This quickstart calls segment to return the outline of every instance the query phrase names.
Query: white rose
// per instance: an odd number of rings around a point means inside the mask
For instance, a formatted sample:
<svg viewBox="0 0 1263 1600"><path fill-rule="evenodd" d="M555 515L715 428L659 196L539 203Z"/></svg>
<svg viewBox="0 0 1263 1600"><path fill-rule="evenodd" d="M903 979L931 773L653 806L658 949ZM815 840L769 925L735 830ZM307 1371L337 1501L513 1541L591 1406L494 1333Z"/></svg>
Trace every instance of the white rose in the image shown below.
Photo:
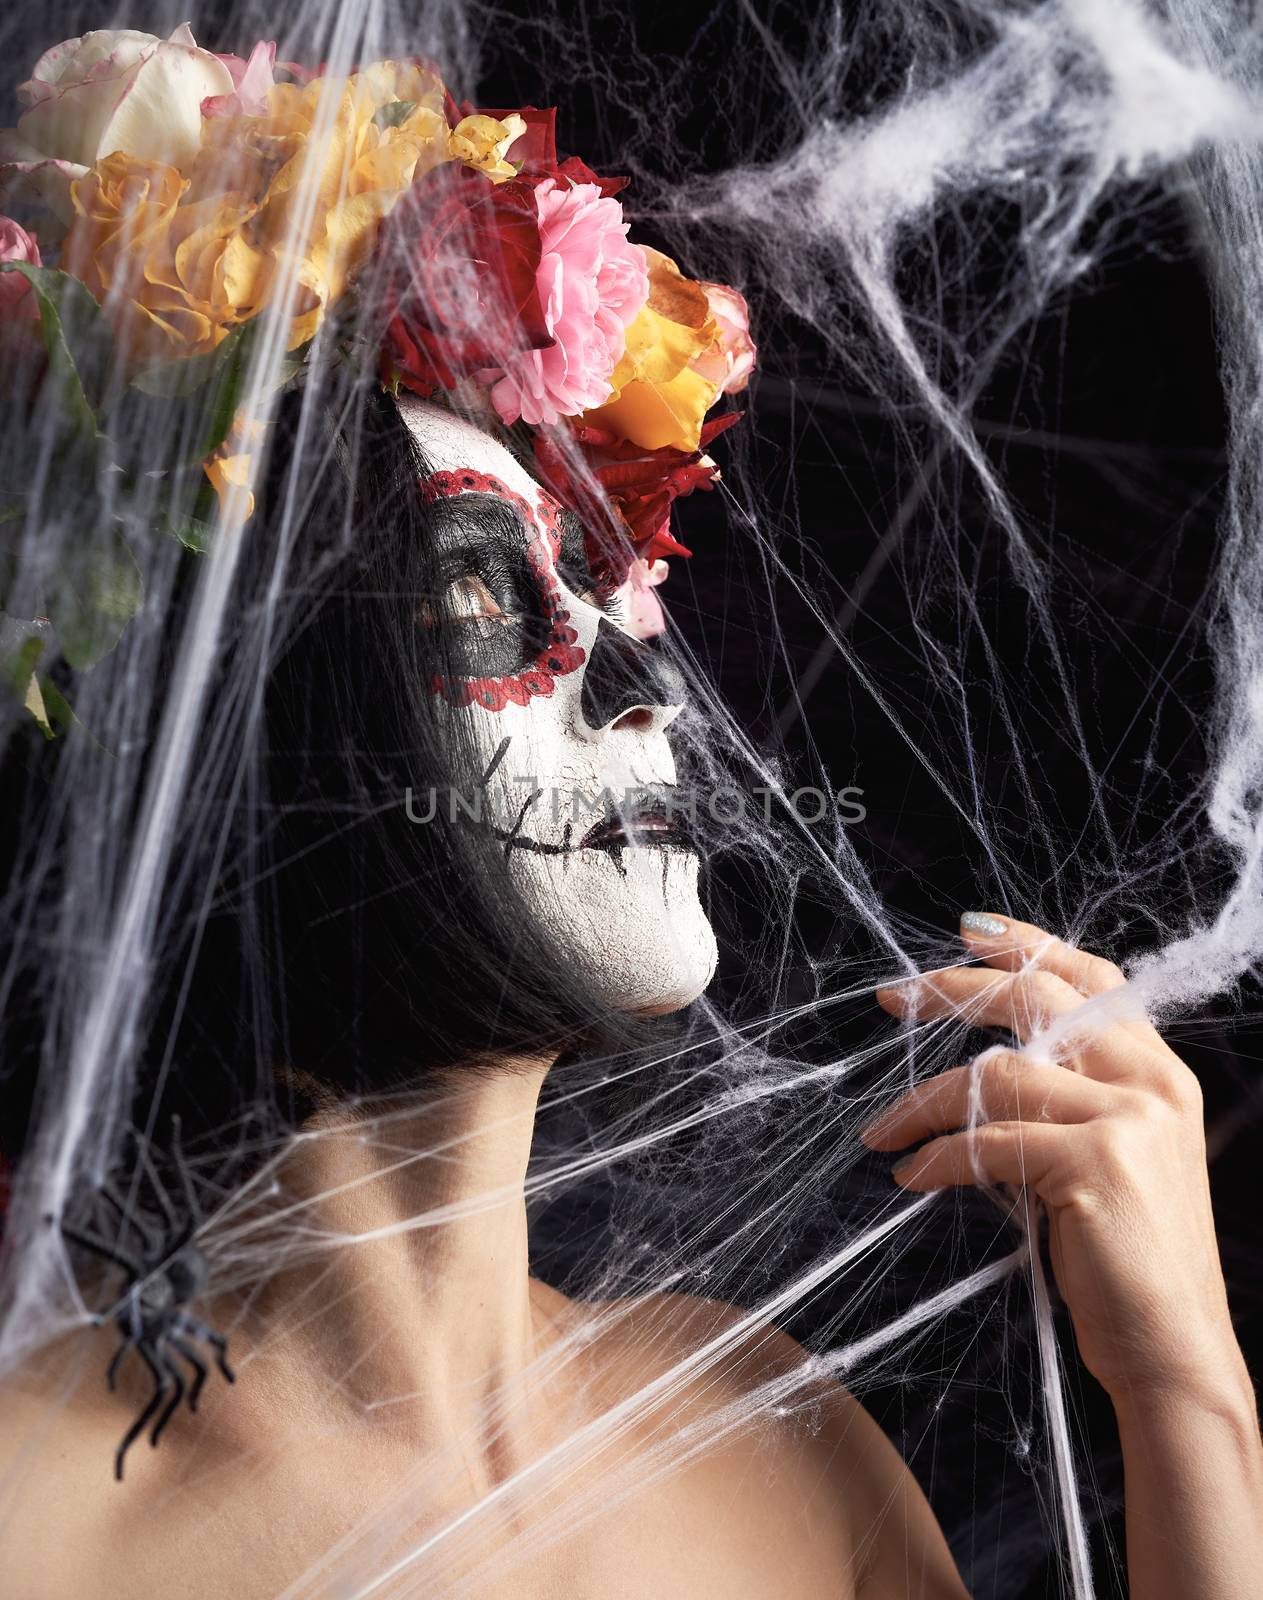
<svg viewBox="0 0 1263 1600"><path fill-rule="evenodd" d="M45 53L17 94L27 108L15 129L0 135L0 160L4 185L36 193L66 221L70 221L69 183L97 160L117 152L187 170L201 143L203 99L233 93L232 74L214 54L198 47L187 23L165 40L133 30L100 30L58 44Z"/></svg>

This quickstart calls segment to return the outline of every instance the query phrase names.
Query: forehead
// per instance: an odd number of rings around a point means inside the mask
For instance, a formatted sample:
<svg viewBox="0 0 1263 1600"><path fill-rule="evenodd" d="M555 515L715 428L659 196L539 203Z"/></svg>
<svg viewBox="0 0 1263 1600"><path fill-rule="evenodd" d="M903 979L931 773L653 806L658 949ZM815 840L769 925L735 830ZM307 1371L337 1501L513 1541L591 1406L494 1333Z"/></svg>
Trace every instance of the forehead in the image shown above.
<svg viewBox="0 0 1263 1600"><path fill-rule="evenodd" d="M401 413L432 472L450 472L462 468L471 468L478 472L493 475L535 507L541 495L540 486L497 438L474 423L430 403L401 395L399 403Z"/></svg>

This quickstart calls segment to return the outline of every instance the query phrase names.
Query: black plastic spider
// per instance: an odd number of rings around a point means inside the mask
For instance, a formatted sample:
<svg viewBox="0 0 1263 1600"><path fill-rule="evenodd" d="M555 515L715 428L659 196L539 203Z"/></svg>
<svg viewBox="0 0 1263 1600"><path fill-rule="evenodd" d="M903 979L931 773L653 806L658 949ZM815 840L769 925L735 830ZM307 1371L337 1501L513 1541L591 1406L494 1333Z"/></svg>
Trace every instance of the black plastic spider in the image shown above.
<svg viewBox="0 0 1263 1600"><path fill-rule="evenodd" d="M187 1392L190 1412L195 1412L209 1369L193 1343L210 1345L217 1367L228 1384L236 1379L227 1360L227 1339L184 1310L205 1290L209 1274L205 1255L191 1242L200 1219L191 1178L180 1147L178 1121L174 1123L173 1150L187 1208L187 1219L180 1220L143 1144L139 1144L140 1161L166 1225L164 1233L157 1231L107 1182L98 1192L118 1216L121 1229L131 1228L140 1244L135 1249L124 1242L113 1243L63 1224L61 1231L69 1241L121 1268L128 1277L124 1293L116 1305L97 1320L103 1322L111 1314L124 1338L106 1373L109 1387L113 1392L126 1351L134 1348L146 1364L154 1381L153 1394L122 1440L115 1455L115 1478L122 1482L126 1452L155 1417L149 1443L154 1447ZM175 1362L178 1355L194 1372L190 1385Z"/></svg>

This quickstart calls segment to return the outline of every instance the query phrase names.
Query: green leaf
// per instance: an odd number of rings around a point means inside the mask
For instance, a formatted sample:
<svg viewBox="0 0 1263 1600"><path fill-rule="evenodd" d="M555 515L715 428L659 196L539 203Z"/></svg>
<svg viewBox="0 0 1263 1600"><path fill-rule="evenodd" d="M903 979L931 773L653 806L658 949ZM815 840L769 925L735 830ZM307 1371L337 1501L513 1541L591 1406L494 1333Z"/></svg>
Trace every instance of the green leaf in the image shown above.
<svg viewBox="0 0 1263 1600"><path fill-rule="evenodd" d="M132 381L112 409L107 425L118 446L118 457L125 470L141 470L142 458L130 459L128 450L155 437L180 442L171 464L198 466L225 440L244 395L262 318L256 317L237 326L212 353L174 359L147 368Z"/></svg>
<svg viewBox="0 0 1263 1600"><path fill-rule="evenodd" d="M116 645L126 626L141 605L144 593L142 578L132 553L122 539L116 539L109 549L90 549L73 555L57 574L49 601L49 613L67 663L78 671L87 671Z"/></svg>
<svg viewBox="0 0 1263 1600"><path fill-rule="evenodd" d="M198 554L204 554L210 549L215 530L213 524L194 515L185 516L169 515L163 517L161 522L162 530L175 538L186 548Z"/></svg>
<svg viewBox="0 0 1263 1600"><path fill-rule="evenodd" d="M277 392L296 379L305 371L307 363L301 354L297 355L290 354L277 363L275 388Z"/></svg>
<svg viewBox="0 0 1263 1600"><path fill-rule="evenodd" d="M215 377L223 361L237 358L240 344L246 339L246 331L258 321L257 316L248 323L240 324L216 350L191 357L178 357L151 365L132 377L130 386L144 394L158 398L186 398L200 391ZM305 363L301 356L287 355L277 365L274 386L278 389L304 371Z"/></svg>
<svg viewBox="0 0 1263 1600"><path fill-rule="evenodd" d="M397 100L379 108L372 119L379 128L386 129L401 126L415 110L417 105L417 101Z"/></svg>
<svg viewBox="0 0 1263 1600"><path fill-rule="evenodd" d="M143 369L130 380L132 387L149 396L160 398L186 398L203 388L214 375L222 354L241 330L239 326L216 350L197 355L173 358L153 364Z"/></svg>
<svg viewBox="0 0 1263 1600"><path fill-rule="evenodd" d="M46 737L51 738L56 737L55 730L58 726L67 732L74 726L82 727L69 704L50 676L44 675L38 679L38 687L44 704L46 720Z"/></svg>
<svg viewBox="0 0 1263 1600"><path fill-rule="evenodd" d="M17 271L30 282L39 307L41 336L48 355L50 374L74 429L88 440L95 437L97 430L96 408L102 401L113 367L112 337L94 298L79 279L59 270L15 262L0 263L0 272Z"/></svg>
<svg viewBox="0 0 1263 1600"><path fill-rule="evenodd" d="M21 637L21 642L4 656L0 669L12 690L22 702L24 708L36 722L46 738L55 737L36 669L46 643L45 635L27 633ZM13 630L22 626L7 618L5 632L11 635Z"/></svg>
<svg viewBox="0 0 1263 1600"><path fill-rule="evenodd" d="M39 659L45 647L46 639L39 634L28 634L3 662L3 671L14 689L20 692L25 692L26 685L34 673Z"/></svg>
<svg viewBox="0 0 1263 1600"><path fill-rule="evenodd" d="M253 348L257 342L259 318L238 326L219 349L221 360L203 395L203 423L199 441L195 448L191 459L199 462L204 460L222 443L229 433L245 390Z"/></svg>

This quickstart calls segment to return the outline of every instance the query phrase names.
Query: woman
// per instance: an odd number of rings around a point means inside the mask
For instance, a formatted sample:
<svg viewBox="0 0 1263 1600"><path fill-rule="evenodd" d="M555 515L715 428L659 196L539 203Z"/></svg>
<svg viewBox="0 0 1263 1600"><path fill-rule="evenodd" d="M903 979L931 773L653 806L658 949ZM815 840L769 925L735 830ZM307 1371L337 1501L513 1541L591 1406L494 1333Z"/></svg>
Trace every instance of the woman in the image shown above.
<svg viewBox="0 0 1263 1600"><path fill-rule="evenodd" d="M9 1042L29 1041L18 1083L35 1103L17 1157L15 1232L32 1252L72 1265L100 1325L78 1318L11 1369L4 1395L5 1568L14 1594L590 1593L961 1595L965 1590L922 1494L863 1408L762 1315L672 1292L612 1301L571 1300L530 1276L527 1165L542 1086L561 1055L582 1052L637 1082L654 1056L689 1063L688 1007L704 993L716 962L686 798L713 758L705 730L688 730L679 671L648 642L626 533L563 508L523 464L524 448L463 393L400 401L324 356L270 417L254 532L220 524L239 541L209 702L230 711L197 731L197 762L165 887L132 1075L87 1080L125 1095L136 1137L100 1142L96 1170L54 1210L21 1212L21 1180L46 1195L79 1079L47 1052L59 998L37 984ZM1211 1220L1193 1079L1139 1015L1117 969L1032 927L970 914L962 965L877 994L904 1019L960 1018L1031 1044L925 1080L866 1128L867 1143L886 1151L930 1139L895 1175L907 1192L978 1182L1028 1187L1048 1211L1054 1267L1087 1366L1114 1399L1126 1458L1131 1587L1144 1596L1240 1596L1258 1571L1263 1470L1252 1392L1229 1322ZM184 666L204 590L174 571L168 611L144 643L124 636L83 706L118 707L142 660ZM10 776L19 815L44 817L65 783L58 756L104 786L97 757L69 745ZM164 768L170 733L138 754L132 795ZM237 739L262 752L257 765L234 760Z"/></svg>

